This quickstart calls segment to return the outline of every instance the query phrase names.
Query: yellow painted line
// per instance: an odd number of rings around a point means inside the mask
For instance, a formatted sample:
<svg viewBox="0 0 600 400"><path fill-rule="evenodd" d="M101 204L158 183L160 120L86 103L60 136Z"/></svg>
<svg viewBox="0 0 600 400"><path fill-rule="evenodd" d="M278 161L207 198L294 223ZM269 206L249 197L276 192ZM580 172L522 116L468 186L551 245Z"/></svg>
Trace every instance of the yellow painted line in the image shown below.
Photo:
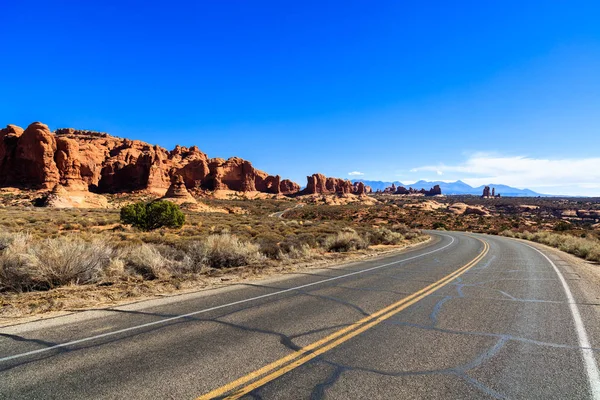
<svg viewBox="0 0 600 400"><path fill-rule="evenodd" d="M489 245L484 241L478 238L484 245L483 250L476 258L457 270L434 283L406 297L399 301L376 312L350 325L291 354L246 375L234 381L197 398L197 400L206 400L224 396L231 392L225 399L236 399L290 371L354 337L405 309L454 280L483 259L489 250Z"/></svg>

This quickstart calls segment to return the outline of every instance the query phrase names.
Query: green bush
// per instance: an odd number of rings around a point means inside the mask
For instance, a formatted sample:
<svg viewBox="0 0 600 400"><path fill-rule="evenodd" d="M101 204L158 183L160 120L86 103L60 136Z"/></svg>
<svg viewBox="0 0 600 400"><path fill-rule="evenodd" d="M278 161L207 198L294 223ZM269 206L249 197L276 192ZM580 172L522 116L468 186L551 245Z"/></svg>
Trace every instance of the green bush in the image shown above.
<svg viewBox="0 0 600 400"><path fill-rule="evenodd" d="M162 227L177 228L181 228L185 221L185 216L181 211L177 205L168 201L162 200L148 203L140 202L128 205L122 208L120 214L120 218L123 223L131 225L141 230L147 231L156 229Z"/></svg>
<svg viewBox="0 0 600 400"><path fill-rule="evenodd" d="M442 222L438 222L440 221L433 223L432 228L432 229L437 230L445 230L447 229L446 225Z"/></svg>
<svg viewBox="0 0 600 400"><path fill-rule="evenodd" d="M554 228L555 231L567 231L571 229L572 227L570 223L563 221L561 221L557 223Z"/></svg>

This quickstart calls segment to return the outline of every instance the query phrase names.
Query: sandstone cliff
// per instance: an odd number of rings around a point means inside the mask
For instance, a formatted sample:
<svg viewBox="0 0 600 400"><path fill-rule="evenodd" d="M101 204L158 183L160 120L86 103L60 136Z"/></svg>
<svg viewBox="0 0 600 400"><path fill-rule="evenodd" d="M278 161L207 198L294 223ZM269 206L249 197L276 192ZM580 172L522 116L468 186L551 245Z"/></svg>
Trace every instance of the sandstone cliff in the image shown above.
<svg viewBox="0 0 600 400"><path fill-rule="evenodd" d="M307 186L302 192L302 194L348 194L365 195L371 192L371 189L362 182L357 182L353 184L350 180L346 180L339 178L327 177L322 174L318 173L307 177Z"/></svg>
<svg viewBox="0 0 600 400"><path fill-rule="evenodd" d="M51 189L59 185L67 190L88 190L99 193L114 193L143 190L163 196L172 185L177 185L177 190L181 193L183 189L253 191L277 194L293 194L299 191L299 185L289 180L282 180L280 176L272 176L254 168L250 162L236 157L226 160L218 158L210 159L195 146L189 148L178 146L171 151L141 141L117 138L104 133L65 128L52 133L45 124L34 122L25 130L13 125L0 130L0 186L9 186L30 189Z"/></svg>

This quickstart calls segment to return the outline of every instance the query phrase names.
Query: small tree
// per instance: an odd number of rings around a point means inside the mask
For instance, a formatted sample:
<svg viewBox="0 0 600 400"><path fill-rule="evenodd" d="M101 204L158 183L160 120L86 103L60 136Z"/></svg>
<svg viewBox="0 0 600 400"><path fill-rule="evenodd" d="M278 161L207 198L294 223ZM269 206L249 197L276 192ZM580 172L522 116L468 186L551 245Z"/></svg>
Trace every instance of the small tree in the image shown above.
<svg viewBox="0 0 600 400"><path fill-rule="evenodd" d="M162 227L177 228L181 228L185 221L185 215L181 211L177 205L168 201L162 200L148 203L140 202L128 205L122 208L120 214L121 221L126 224L130 224L135 227L141 230L153 230Z"/></svg>

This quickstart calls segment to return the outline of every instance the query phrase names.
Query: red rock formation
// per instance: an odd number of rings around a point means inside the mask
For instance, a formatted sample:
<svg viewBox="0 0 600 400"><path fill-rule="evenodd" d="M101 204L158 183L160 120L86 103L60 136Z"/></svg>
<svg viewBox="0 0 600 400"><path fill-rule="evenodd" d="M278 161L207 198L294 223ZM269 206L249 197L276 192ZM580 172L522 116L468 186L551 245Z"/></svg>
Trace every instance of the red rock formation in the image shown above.
<svg viewBox="0 0 600 400"><path fill-rule="evenodd" d="M180 175L174 175L171 179L171 184L163 198L180 204L187 203L197 203L196 199L189 193L186 187L183 177Z"/></svg>
<svg viewBox="0 0 600 400"><path fill-rule="evenodd" d="M54 160L54 155L57 149L55 137L44 124L35 121L24 131L17 127L10 126L2 130L0 139L2 146L0 153L4 157L0 161L0 180L3 186L14 186L25 187L29 186L48 189L53 188L59 181L60 175Z"/></svg>
<svg viewBox="0 0 600 400"><path fill-rule="evenodd" d="M436 185L424 194L427 196L430 196L441 195L442 193L441 189L439 185Z"/></svg>
<svg viewBox="0 0 600 400"><path fill-rule="evenodd" d="M300 189L299 185L289 180L281 180L281 177L278 175L274 176L270 176L263 173L259 173L256 177L255 183L257 191L276 194L292 194L297 193Z"/></svg>
<svg viewBox="0 0 600 400"><path fill-rule="evenodd" d="M360 182L355 182L353 185L353 193L357 195L365 195L369 193L372 191L370 187L366 186L363 182L359 181Z"/></svg>
<svg viewBox="0 0 600 400"><path fill-rule="evenodd" d="M489 186L485 186L483 190L482 198L489 198L490 196L490 188Z"/></svg>
<svg viewBox="0 0 600 400"><path fill-rule="evenodd" d="M354 187L351 181L338 178L326 177L322 174L317 173L307 177L307 185L302 194L352 194L354 191Z"/></svg>
<svg viewBox="0 0 600 400"><path fill-rule="evenodd" d="M33 123L25 131L11 124L0 131L0 186L15 186L27 188L53 188L59 183L67 188L86 189L106 193L142 190L164 194L171 185L172 176L179 176L187 189L197 188L210 190L261 191L269 193L293 194L300 190L297 184L255 169L250 162L236 157L225 160L217 158L211 160L195 146L189 148L177 146L171 151L139 141L118 138L99 132L77 130L70 128L60 129L54 134L42 123Z"/></svg>
<svg viewBox="0 0 600 400"><path fill-rule="evenodd" d="M310 194L327 193L326 185L326 177L323 175L318 173L311 176L307 176L307 185L303 192L306 194Z"/></svg>
<svg viewBox="0 0 600 400"><path fill-rule="evenodd" d="M280 193L285 194L292 194L296 193L300 191L300 186L296 183L290 180L286 179L285 179L280 182Z"/></svg>

